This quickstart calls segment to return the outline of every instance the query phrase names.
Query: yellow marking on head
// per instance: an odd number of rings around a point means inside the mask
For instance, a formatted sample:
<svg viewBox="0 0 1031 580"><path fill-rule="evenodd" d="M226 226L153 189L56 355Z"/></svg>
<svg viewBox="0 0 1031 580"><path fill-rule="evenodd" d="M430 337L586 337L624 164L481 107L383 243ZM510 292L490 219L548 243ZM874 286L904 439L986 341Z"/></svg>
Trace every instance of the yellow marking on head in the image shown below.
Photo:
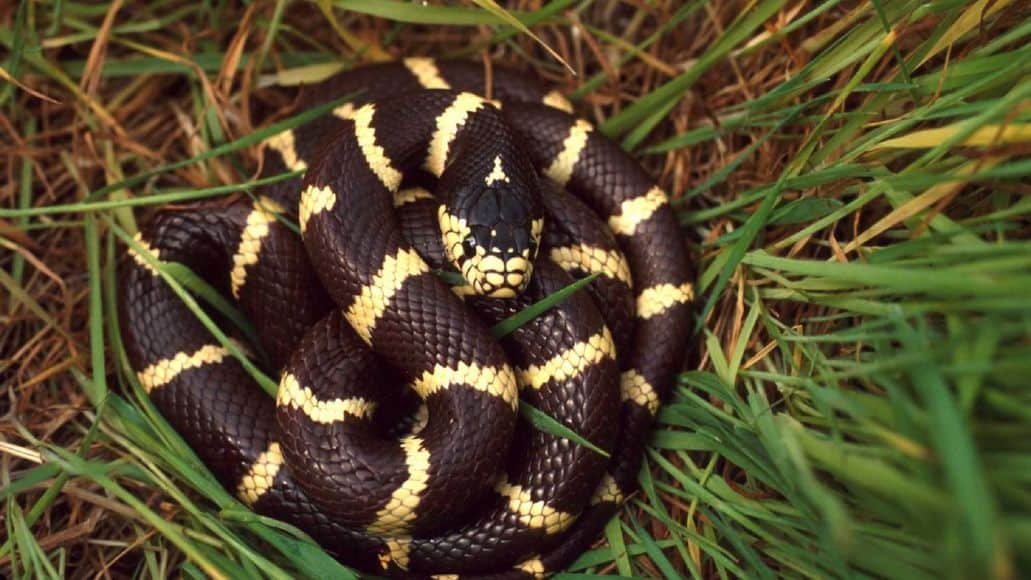
<svg viewBox="0 0 1031 580"><path fill-rule="evenodd" d="M239 300L241 290L246 281L247 267L258 262L262 241L269 233L271 224L276 220L276 214L284 211L280 205L270 198L263 196L254 202L253 207L246 220L246 224L241 236L240 242L233 257L233 268L230 275L232 295Z"/></svg>
<svg viewBox="0 0 1031 580"><path fill-rule="evenodd" d="M521 524L534 529L542 529L547 534L553 534L563 531L575 520L575 515L555 509L543 501L534 501L529 490L524 490L521 486L509 484L506 479L502 479L495 488L498 493L508 499L508 509L519 517Z"/></svg>
<svg viewBox="0 0 1031 580"><path fill-rule="evenodd" d="M400 207L406 204L424 199L431 199L434 197L430 192L423 188L419 187L411 187L402 189L394 193L393 200L394 207Z"/></svg>
<svg viewBox="0 0 1031 580"><path fill-rule="evenodd" d="M508 258L505 262L505 272L522 271L528 264L527 260L522 255L518 255ZM515 249L509 248L510 253Z"/></svg>
<svg viewBox="0 0 1031 580"><path fill-rule="evenodd" d="M305 233L308 222L312 216L322 212L331 210L336 205L337 197L334 191L327 186L321 186L309 185L302 193L299 205L299 226L302 233Z"/></svg>
<svg viewBox="0 0 1031 580"><path fill-rule="evenodd" d="M515 376L511 368L506 365L495 367L490 366L482 367L474 363L470 364L460 361L455 369L437 364L432 371L427 371L413 383L412 388L421 398L425 399L435 392L447 389L454 385L466 385L472 388L501 398L514 409L518 406L518 391Z"/></svg>
<svg viewBox="0 0 1031 580"><path fill-rule="evenodd" d="M514 288L518 288L523 286L526 282L526 277L524 273L520 272L509 272L505 278L505 284L509 287Z"/></svg>
<svg viewBox="0 0 1031 580"><path fill-rule="evenodd" d="M593 335L586 341L580 341L550 359L541 365L533 365L518 372L520 386L538 389L550 381L562 381L579 376L592 366L606 359L615 359L616 349L610 332L607 327L603 327L601 331Z"/></svg>
<svg viewBox="0 0 1031 580"><path fill-rule="evenodd" d="M354 113L355 133L360 148L369 167L388 191L392 192L396 191L402 180L403 175L392 165L392 161L387 157L384 149L376 141L375 129L371 125L375 112L375 105L371 103L363 106Z"/></svg>
<svg viewBox="0 0 1031 580"><path fill-rule="evenodd" d="M575 166L588 140L588 135L594 128L586 121L577 119L570 129L570 133L563 142L561 150L544 173L560 185L565 186L568 182Z"/></svg>
<svg viewBox="0 0 1031 580"><path fill-rule="evenodd" d="M333 115L342 120L352 120L356 111L356 108L353 103L347 102L333 109Z"/></svg>
<svg viewBox="0 0 1031 580"><path fill-rule="evenodd" d="M541 579L545 578L547 574L543 562L538 555L517 565L515 568L521 571L531 575L536 579Z"/></svg>
<svg viewBox="0 0 1031 580"><path fill-rule="evenodd" d="M466 121L471 113L484 106L484 100L480 97L471 93L464 92L457 95L455 99L444 112L437 117L436 129L430 141L427 157L424 167L438 178L443 172L450 144L456 136L459 129Z"/></svg>
<svg viewBox="0 0 1031 580"><path fill-rule="evenodd" d="M270 148L277 152L281 158L285 166L292 171L303 170L307 168L305 161L299 158L296 150L294 130L286 130L263 141L262 145Z"/></svg>
<svg viewBox="0 0 1031 580"><path fill-rule="evenodd" d="M625 498L624 494L611 474L606 473L601 480L595 490L590 501L590 505L594 505L600 503L621 503Z"/></svg>
<svg viewBox="0 0 1031 580"><path fill-rule="evenodd" d="M689 281L678 286L671 284L660 284L643 290L636 300L636 313L638 318L647 319L662 313L676 305L692 301L694 297L693 286Z"/></svg>
<svg viewBox="0 0 1031 580"><path fill-rule="evenodd" d="M237 495L244 503L250 506L257 502L274 484L275 478L284 462L279 443L274 441L269 444L268 448L257 457L241 480L237 488Z"/></svg>
<svg viewBox="0 0 1031 580"><path fill-rule="evenodd" d="M441 75L439 70L434 60L430 58L418 57L407 58L402 61L404 65L417 79L420 85L426 89L447 89L451 88L449 84Z"/></svg>
<svg viewBox="0 0 1031 580"><path fill-rule="evenodd" d="M632 280L628 263L622 253L617 250L607 250L594 246L582 244L578 245L552 248L550 252L551 259L565 271L578 270L591 274L597 273L606 277L617 280L632 287Z"/></svg>
<svg viewBox="0 0 1031 580"><path fill-rule="evenodd" d="M416 510L421 500L420 495L427 487L430 452L424 447L422 438L413 435L401 439L400 444L405 456L405 463L408 469L408 478L392 494L386 505L377 512L376 521L366 528L368 533L376 535L404 533L417 517Z"/></svg>
<svg viewBox="0 0 1031 580"><path fill-rule="evenodd" d="M485 179L485 185L490 186L497 181L510 182L510 180L503 170L501 156L496 154L494 161L494 165L492 171Z"/></svg>
<svg viewBox="0 0 1031 580"><path fill-rule="evenodd" d="M460 264L464 278L469 281L475 294L496 298L507 298L514 297L528 282L534 265L524 256L515 256L503 261L498 255L493 254L487 255L479 252L473 256L465 256Z"/></svg>
<svg viewBox="0 0 1031 580"><path fill-rule="evenodd" d="M573 105L561 93L556 90L552 90L543 97L542 102L545 105L569 113L573 113Z"/></svg>
<svg viewBox="0 0 1031 580"><path fill-rule="evenodd" d="M400 249L397 253L386 257L369 285L364 286L344 313L345 317L357 333L367 344L371 344L371 336L378 319L383 314L392 298L407 279L430 271L428 266L414 249Z"/></svg>
<svg viewBox="0 0 1031 580"><path fill-rule="evenodd" d="M464 267L458 260L464 256L463 240L473 233L464 218L460 218L448 212L445 206L441 204L438 209L438 224L442 235L442 239L446 256L455 267Z"/></svg>
<svg viewBox="0 0 1031 580"><path fill-rule="evenodd" d="M144 256L137 252L135 248L129 246L128 251L130 255L135 262L154 275L158 275L158 271ZM146 252L152 255L153 259L160 261L160 251L152 246L143 238L141 233L137 232L132 239Z"/></svg>
<svg viewBox="0 0 1031 580"><path fill-rule="evenodd" d="M652 385L641 375L636 371L632 369L622 373L620 382L621 398L622 401L632 401L644 407L653 415L658 411L660 405L660 401L657 393Z"/></svg>
<svg viewBox="0 0 1031 580"><path fill-rule="evenodd" d="M161 360L152 364L138 373L138 379L146 392L150 393L155 389L168 384L180 374L188 369L197 368L210 364L220 363L229 353L227 348L220 345L213 344L203 346L193 353L180 352L170 358Z"/></svg>
<svg viewBox="0 0 1031 580"><path fill-rule="evenodd" d="M300 409L311 421L322 424L328 424L345 421L348 415L362 419L372 417L377 403L357 396L345 399L320 400L310 388L300 385L296 377L289 373L285 373L281 379L277 395L277 406Z"/></svg>
<svg viewBox="0 0 1031 580"><path fill-rule="evenodd" d="M411 538L406 536L383 539L388 549L388 553L379 555L380 564L383 570L387 570L391 561L403 570L407 570L409 563L409 557Z"/></svg>
<svg viewBox="0 0 1031 580"><path fill-rule="evenodd" d="M660 208L668 204L668 199L665 193L658 187L654 187L642 196L621 202L619 213L610 217L608 221L609 226L615 233L630 236L634 234L638 226L649 218Z"/></svg>
<svg viewBox="0 0 1031 580"><path fill-rule="evenodd" d="M496 255L491 254L482 257L479 262L479 268L481 272L486 273L493 271L498 273L499 275L506 270L506 262Z"/></svg>

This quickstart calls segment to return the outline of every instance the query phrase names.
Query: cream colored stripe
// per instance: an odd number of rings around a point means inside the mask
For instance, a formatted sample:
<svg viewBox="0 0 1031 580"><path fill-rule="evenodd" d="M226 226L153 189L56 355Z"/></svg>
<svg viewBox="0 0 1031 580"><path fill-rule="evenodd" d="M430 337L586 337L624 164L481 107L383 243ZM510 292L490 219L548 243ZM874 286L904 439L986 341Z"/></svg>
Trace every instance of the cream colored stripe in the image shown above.
<svg viewBox="0 0 1031 580"><path fill-rule="evenodd" d="M157 275L158 271L144 256L138 253L135 248L129 247L128 251L133 260L152 274ZM154 248L143 238L141 233L137 232L133 238L136 243L141 246L143 250L152 255L154 260L160 260L160 253L158 249Z"/></svg>
<svg viewBox="0 0 1031 580"><path fill-rule="evenodd" d="M580 341L550 359L542 365L532 365L528 368L518 372L520 385L538 389L550 381L563 381L581 374L591 366L598 363L607 358L615 359L615 346L608 327L603 327L601 331L593 335L586 341Z"/></svg>
<svg viewBox="0 0 1031 580"><path fill-rule="evenodd" d="M658 411L660 405L660 401L657 393L652 385L641 375L636 371L632 369L622 373L620 382L621 398L623 402L632 401L644 407L653 415Z"/></svg>
<svg viewBox="0 0 1031 580"><path fill-rule="evenodd" d="M382 569L387 570L391 561L403 570L407 570L409 563L409 556L411 541L411 537L398 537L396 538L387 538L384 541L388 549L387 553L379 555L379 559Z"/></svg>
<svg viewBox="0 0 1031 580"><path fill-rule="evenodd" d="M661 314L675 305L692 301L694 297L692 284L687 282L678 286L671 284L660 284L643 290L636 300L636 313L638 318L645 319Z"/></svg>
<svg viewBox="0 0 1031 580"><path fill-rule="evenodd" d="M447 82L441 75L434 60L430 58L414 57L404 59L403 64L417 79L420 85L426 89L449 89L450 85Z"/></svg>
<svg viewBox="0 0 1031 580"><path fill-rule="evenodd" d="M471 93L464 92L457 95L455 99L437 119L436 129L430 141L427 157L424 167L438 178L443 172L450 144L457 134L458 130L466 121L471 113L485 105L482 98Z"/></svg>
<svg viewBox="0 0 1031 580"><path fill-rule="evenodd" d="M333 109L333 115L342 120L353 120L356 109L353 103L347 102Z"/></svg>
<svg viewBox="0 0 1031 580"><path fill-rule="evenodd" d="M509 484L506 480L502 480L495 488L498 493L508 499L508 509L519 517L521 523L530 528L543 530L548 534L554 534L564 530L575 520L575 515L552 508L546 502L533 500L530 492L517 485Z"/></svg>
<svg viewBox="0 0 1031 580"><path fill-rule="evenodd" d="M656 210L668 204L668 199L665 193L657 187L653 187L642 196L621 202L619 213L610 217L608 221L610 227L615 233L630 236L634 234L638 226L652 216Z"/></svg>
<svg viewBox="0 0 1031 580"><path fill-rule="evenodd" d="M196 368L209 364L215 364L221 362L228 354L228 349L220 345L206 345L191 353L181 352L170 358L161 360L152 364L138 373L139 380L145 391L149 393L153 390L169 383L181 373L189 369Z"/></svg>
<svg viewBox="0 0 1031 580"><path fill-rule="evenodd" d="M628 286L632 286L632 280L628 264L623 254L617 250L607 250L594 246L583 244L579 245L552 248L550 255L551 259L563 269L567 271L577 269L589 274L596 273L622 282Z"/></svg>
<svg viewBox="0 0 1031 580"><path fill-rule="evenodd" d="M429 267L416 251L409 249L401 249L396 254L386 257L369 285L364 286L351 305L345 312L345 316L353 328L366 343L371 343L371 335L378 319L383 314L392 298L408 278L424 273L429 272Z"/></svg>
<svg viewBox="0 0 1031 580"><path fill-rule="evenodd" d="M588 135L594 128L586 121L578 119L570 128L570 132L562 144L562 148L556 157L545 171L546 175L562 186L566 185L571 177L574 168L588 140Z"/></svg>
<svg viewBox="0 0 1031 580"><path fill-rule="evenodd" d="M237 488L237 495L246 505L253 505L273 486L276 476L284 462L279 442L271 442L266 451L262 452L250 467L248 472L241 480Z"/></svg>
<svg viewBox="0 0 1031 580"><path fill-rule="evenodd" d="M401 439L400 444L405 456L405 463L408 469L408 479L393 492L391 498L383 508L377 512L377 520L367 528L367 532L378 535L404 533L417 517L416 511L421 499L420 494L426 489L429 476L430 454L423 444L423 439L413 435Z"/></svg>
<svg viewBox="0 0 1031 580"><path fill-rule="evenodd" d="M352 397L345 399L320 400L310 388L301 385L295 376L286 372L281 379L277 395L277 406L300 409L311 421L322 424L328 424L345 421L348 415L362 419L371 417L375 411L376 403L360 397Z"/></svg>
<svg viewBox="0 0 1031 580"><path fill-rule="evenodd" d="M434 574L429 577L433 580L459 580L460 576L457 574Z"/></svg>
<svg viewBox="0 0 1031 580"><path fill-rule="evenodd" d="M398 191L394 194L393 201L394 207L399 207L409 203L424 199L431 199L434 197L430 192L423 188L419 187L413 187L409 188L405 188Z"/></svg>
<svg viewBox="0 0 1031 580"><path fill-rule="evenodd" d="M482 367L478 365L459 362L456 368L445 367L441 365L436 365L432 372L427 371L413 383L412 387L418 395L424 399L435 392L446 389L453 385L467 385L478 391L482 391L501 398L515 409L517 405L518 389L513 371L506 365L499 367Z"/></svg>
<svg viewBox="0 0 1031 580"><path fill-rule="evenodd" d="M258 262L262 241L268 234L270 229L269 225L276 220L276 213L281 213L285 210L272 199L264 196L254 202L252 211L248 215L239 245L233 257L233 268L231 272L231 290L234 297L239 299L241 290L246 281L247 267Z"/></svg>
<svg viewBox="0 0 1031 580"><path fill-rule="evenodd" d="M523 562L516 566L516 569L531 575L536 579L541 579L546 578L547 574L543 563L539 556L536 556Z"/></svg>
<svg viewBox="0 0 1031 580"><path fill-rule="evenodd" d="M327 186L321 186L309 185L302 193L299 205L299 226L302 234L306 231L307 223L313 215L330 210L335 206L337 199L336 193L332 189Z"/></svg>
<svg viewBox="0 0 1031 580"><path fill-rule="evenodd" d="M556 90L552 90L545 95L542 100L542 103L553 108L555 108L568 113L572 113L573 109L572 105L561 93Z"/></svg>
<svg viewBox="0 0 1031 580"><path fill-rule="evenodd" d="M396 191L400 184L403 176L397 169L393 167L392 162L386 155L385 150L377 144L375 130L371 125L375 110L375 105L370 103L361 107L354 113L355 131L360 148L370 168L390 192Z"/></svg>
<svg viewBox="0 0 1031 580"><path fill-rule="evenodd" d="M590 501L591 505L605 502L610 503L620 503L624 500L624 496L616 481L611 474L606 473L601 480L595 490Z"/></svg>
<svg viewBox="0 0 1031 580"><path fill-rule="evenodd" d="M293 130L286 130L263 141L263 145L269 147L278 152L287 168L294 171L307 169L306 163L298 157L295 145L295 135Z"/></svg>

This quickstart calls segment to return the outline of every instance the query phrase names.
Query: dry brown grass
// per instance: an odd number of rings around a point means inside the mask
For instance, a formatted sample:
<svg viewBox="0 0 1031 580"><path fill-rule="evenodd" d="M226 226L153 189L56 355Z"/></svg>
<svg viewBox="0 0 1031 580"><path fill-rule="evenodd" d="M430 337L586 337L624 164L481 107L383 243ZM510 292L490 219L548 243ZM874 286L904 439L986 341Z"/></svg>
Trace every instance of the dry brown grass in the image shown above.
<svg viewBox="0 0 1031 580"><path fill-rule="evenodd" d="M176 0L148 9L143 2L113 2L103 13L65 2L64 22L53 27L47 3L28 3L38 38L30 39L14 87L0 97L0 208L17 208L26 174L30 176L29 204L34 207L76 202L105 185L200 153L291 114L297 88L261 85L270 71L258 72L275 2L207 9L176 17L175 12L194 3ZM578 105L579 112L600 125L687 69L720 38L749 2L709 2L627 64L616 66L623 51L618 40L597 34L597 28L630 43L640 42L670 18L681 2L603 1L534 30L576 73L575 77L525 34L495 45L491 28L411 25L397 35L394 22L336 9L337 32L314 3L290 3L265 59L276 70L288 70L287 57L302 51L355 59L355 47L368 42L373 48L357 59L463 53L486 64L508 64L527 70L570 92L599 72L605 80ZM86 446L85 457L115 459L125 452L104 435L84 441L97 413L72 370L90 375L89 278L80 213L25 219L0 217L0 266L13 281L0 296L0 467L6 487L40 462L39 442L71 450ZM60 548L70 577L131 576L148 554L170 571L181 556L157 538L152 527L90 478L59 476L64 486L30 529L40 547L48 553ZM729 111L770 93L798 74L857 8L847 3L833 7L784 37L739 55L732 54L704 72L646 141L653 144L700 127L722 127ZM683 203L684 214L723 206L744 192L774 181L793 163L815 126L815 122L788 125L753 149L769 129L758 126L731 131L658 155L642 155L642 162L677 197L734 163L733 171ZM727 355L744 339L744 369L766 370L777 343L768 330L747 324L749 291L777 285L775 280L757 281L737 271L704 320L705 333ZM781 248L781 256L849 262L862 259L847 244L894 209L885 197L868 204L832 225ZM114 199L160 188L203 188L253 178L259 153L254 149L181 168L115 194ZM714 242L734 230L760 205L757 199L738 214L720 214L685 228L699 264L708 264L727 248ZM824 302L770 301L763 316L816 336L832 331L839 321L808 322L840 311ZM936 57L938 62L960 61L991 39L1021 23L1027 15L1015 10L986 21L967 41ZM998 210L955 189L917 217L925 225L939 214L962 220ZM905 55L935 34L942 17L932 16L895 26L895 49ZM750 38L757 43L810 13L814 2L787 3ZM848 177L783 193L782 204L802 198L837 199L861 180ZM116 76L111 65L141 56L183 65L183 72ZM749 499L777 497L732 463L719 461L716 470ZM835 71L829 81L791 98L797 104L848 87L863 59ZM158 490L127 479L123 483L149 506L173 521L180 509ZM672 516L692 528L705 528L705 517L676 493L662 493ZM56 481L47 477L7 501L27 512ZM807 224L786 223L762 229L759 247L772 247ZM665 522L639 505L629 511L659 540L670 536ZM892 79L898 64L890 55L875 62L867 79ZM692 368L712 370L711 349L694 347ZM1027 148L1026 142L979 152L1009 159ZM856 92L838 106L841 111L861 108L871 97ZM124 29L159 16L173 15L157 29L138 31ZM17 11L0 9L0 28L15 31ZM708 575L717 569L692 546L691 556ZM1019 196L1029 193L1026 183L1005 182L999 186ZM870 126L905 115L905 110L883 110ZM536 10L541 1L506 2L511 10ZM638 571L662 575L651 559L641 558ZM824 157L828 164L848 153L848 141ZM686 574L686 563L669 554L679 572ZM12 561L9 553L0 556L0 572ZM764 386L771 399L779 397L772 385ZM831 102L806 114L826 113ZM844 117L831 120L833 127L847 123ZM901 169L903 158L886 165ZM117 373L110 356L108 374Z"/></svg>

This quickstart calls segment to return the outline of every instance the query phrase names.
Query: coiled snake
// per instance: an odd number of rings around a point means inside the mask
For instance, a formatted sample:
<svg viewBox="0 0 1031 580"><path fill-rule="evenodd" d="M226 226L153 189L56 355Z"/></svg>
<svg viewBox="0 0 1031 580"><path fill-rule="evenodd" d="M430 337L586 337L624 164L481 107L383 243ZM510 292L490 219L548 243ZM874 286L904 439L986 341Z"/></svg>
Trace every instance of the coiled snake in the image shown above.
<svg viewBox="0 0 1031 580"><path fill-rule="evenodd" d="M633 487L651 421L682 362L692 290L683 243L666 196L633 160L589 124L572 116L568 101L513 72L494 68L488 101L481 67L469 63L412 59L357 68L307 89L304 104L314 106L360 89L359 99L266 142L263 175L305 169L305 176L265 187L258 196L224 207L160 212L142 229L121 268L120 319L131 364L153 402L223 483L256 511L299 526L343 562L365 571L396 576L540 577L565 566L592 542ZM184 263L238 303L260 336L267 370L281 378L277 400L263 397L245 369L188 311L154 269L152 259ZM579 292L498 341L488 327L591 272L599 275L586 292ZM611 459L518 419L519 399L537 408L611 454ZM437 270L457 270L467 283L449 287Z"/></svg>

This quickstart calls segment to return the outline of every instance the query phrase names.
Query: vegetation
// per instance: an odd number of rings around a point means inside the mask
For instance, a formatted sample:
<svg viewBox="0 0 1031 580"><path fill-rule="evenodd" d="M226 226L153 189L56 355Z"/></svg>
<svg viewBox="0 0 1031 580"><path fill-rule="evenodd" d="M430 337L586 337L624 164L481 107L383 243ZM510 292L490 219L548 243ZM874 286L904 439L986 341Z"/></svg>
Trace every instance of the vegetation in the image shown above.
<svg viewBox="0 0 1031 580"><path fill-rule="evenodd" d="M1005 579L1031 575L1031 252L1027 237L1031 207L1031 11L1018 0L736 0L726 1L519 0L500 8L492 0L424 4L385 0L227 2L26 0L0 15L0 484L0 574L14 578L63 575L345 577L350 573L289 528L254 515L220 487L143 396L126 364L115 316L115 265L137 222L159 205L225 200L253 188L260 139L305 118L289 108L297 87L352 63L414 55L455 56L519 65L572 94L580 111L642 161L672 194L697 264L697 333L674 396L661 412L638 492L598 545L570 568L569 577L615 574L654 577L973 577ZM166 269L194 306L196 284Z"/></svg>

